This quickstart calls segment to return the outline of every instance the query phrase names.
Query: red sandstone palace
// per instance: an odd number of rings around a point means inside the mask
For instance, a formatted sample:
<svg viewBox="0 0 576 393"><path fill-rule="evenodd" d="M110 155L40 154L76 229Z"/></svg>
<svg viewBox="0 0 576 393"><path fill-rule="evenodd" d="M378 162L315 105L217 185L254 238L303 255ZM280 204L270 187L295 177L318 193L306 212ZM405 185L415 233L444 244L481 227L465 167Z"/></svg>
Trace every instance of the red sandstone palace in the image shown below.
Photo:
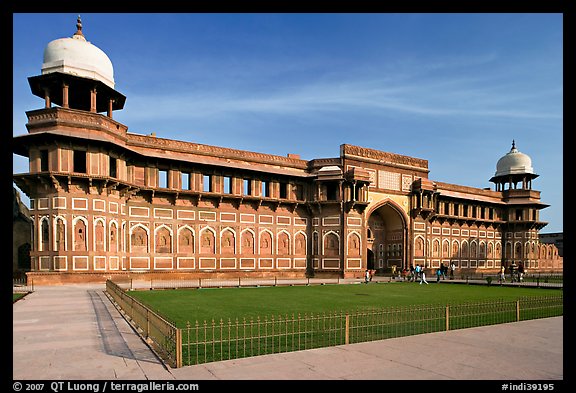
<svg viewBox="0 0 576 393"><path fill-rule="evenodd" d="M74 36L50 41L45 50L41 75L28 78L32 93L44 100L44 108L28 111L27 135L13 137L14 153L29 158L29 173L13 174L14 182L30 197L30 215L33 225L30 275L40 282L97 281L120 275L219 277L271 276L300 277L326 275L345 277L360 276L366 268L383 272L417 263L433 268L454 262L458 269L491 272L505 265L522 263L531 271L562 271L562 260L555 245L540 243L537 232L547 224L539 220L539 211L548 206L540 201L540 192L532 189L532 182L536 177L529 157L514 146L497 162L492 191L430 180L427 160L344 144L336 158L305 160L291 154L285 157L160 138L128 132L128 127L114 120L113 111L122 109L127 98L114 89L113 66L106 54L85 39L80 21Z"/></svg>

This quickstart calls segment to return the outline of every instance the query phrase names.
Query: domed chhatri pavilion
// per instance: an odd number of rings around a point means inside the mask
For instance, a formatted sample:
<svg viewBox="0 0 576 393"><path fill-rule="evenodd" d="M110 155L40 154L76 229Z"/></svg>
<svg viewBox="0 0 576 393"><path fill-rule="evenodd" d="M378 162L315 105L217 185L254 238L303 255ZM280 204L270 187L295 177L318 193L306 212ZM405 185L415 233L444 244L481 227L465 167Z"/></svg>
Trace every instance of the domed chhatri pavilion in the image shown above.
<svg viewBox="0 0 576 393"><path fill-rule="evenodd" d="M79 17L75 35L55 40L47 44L40 75L28 78L32 93L44 100L44 108L28 111L27 134L13 137L14 153L29 158L29 173L13 174L14 182L30 197L30 216L33 226L30 275L38 283L101 281L111 277L170 278L201 277L294 277L319 276L360 277L366 268L383 272L419 264L431 268L454 263L459 271L496 272L503 265L522 264L531 271L562 271L562 260L553 244L539 243L538 232L547 224L539 220L539 211L548 206L540 201L540 192L532 189L532 181L536 178L530 157L517 150L516 143L497 163L493 181L495 191L430 180L427 160L345 144L340 146L339 157L305 160L296 155L279 156L130 133L127 126L113 120L113 111L123 109L126 97L116 90L112 63L105 53L85 39Z"/></svg>

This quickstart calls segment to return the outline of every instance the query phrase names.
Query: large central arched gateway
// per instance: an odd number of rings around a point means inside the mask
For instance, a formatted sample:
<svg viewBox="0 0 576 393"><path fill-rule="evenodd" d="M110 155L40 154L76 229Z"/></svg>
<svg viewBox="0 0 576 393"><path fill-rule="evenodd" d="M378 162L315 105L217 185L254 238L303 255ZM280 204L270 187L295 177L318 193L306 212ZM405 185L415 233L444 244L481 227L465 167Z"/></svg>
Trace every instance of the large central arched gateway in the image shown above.
<svg viewBox="0 0 576 393"><path fill-rule="evenodd" d="M367 269L387 270L395 266L400 269L407 265L407 258L409 245L407 241L408 222L408 218L401 208L393 201L387 200L379 203L367 213L368 220L367 231Z"/></svg>

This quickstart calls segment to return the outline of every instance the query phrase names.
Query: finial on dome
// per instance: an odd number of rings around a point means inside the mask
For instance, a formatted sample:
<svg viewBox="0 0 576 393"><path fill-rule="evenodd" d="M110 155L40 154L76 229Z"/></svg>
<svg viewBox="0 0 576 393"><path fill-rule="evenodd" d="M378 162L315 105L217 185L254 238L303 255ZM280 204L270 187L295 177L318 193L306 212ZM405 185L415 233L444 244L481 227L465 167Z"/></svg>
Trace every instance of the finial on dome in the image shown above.
<svg viewBox="0 0 576 393"><path fill-rule="evenodd" d="M74 33L73 38L84 38L84 36L82 32L82 23L80 15L78 15L77 19L76 28L77 26L77 31Z"/></svg>
<svg viewBox="0 0 576 393"><path fill-rule="evenodd" d="M512 145L512 149L515 149L515 141L513 138Z"/></svg>

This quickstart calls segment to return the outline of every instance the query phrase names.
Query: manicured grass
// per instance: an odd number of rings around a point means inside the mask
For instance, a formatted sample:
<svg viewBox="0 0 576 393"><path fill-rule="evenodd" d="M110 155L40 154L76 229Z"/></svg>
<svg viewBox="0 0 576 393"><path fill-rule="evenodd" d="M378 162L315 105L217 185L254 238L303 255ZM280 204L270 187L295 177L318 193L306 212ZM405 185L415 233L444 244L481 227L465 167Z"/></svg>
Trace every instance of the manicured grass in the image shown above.
<svg viewBox="0 0 576 393"><path fill-rule="evenodd" d="M367 284L298 286L284 287L187 289L140 291L132 291L130 294L180 327L186 326L186 322L204 321L214 319L218 321L246 317L316 313L367 308L380 308L428 304L454 304L493 299L498 300L516 300L522 297L559 295L561 290L553 289L452 284L437 284L432 282L428 285L405 282L401 283L375 283Z"/></svg>
<svg viewBox="0 0 576 393"><path fill-rule="evenodd" d="M13 303L22 298L25 296L26 296L27 293L13 293Z"/></svg>

